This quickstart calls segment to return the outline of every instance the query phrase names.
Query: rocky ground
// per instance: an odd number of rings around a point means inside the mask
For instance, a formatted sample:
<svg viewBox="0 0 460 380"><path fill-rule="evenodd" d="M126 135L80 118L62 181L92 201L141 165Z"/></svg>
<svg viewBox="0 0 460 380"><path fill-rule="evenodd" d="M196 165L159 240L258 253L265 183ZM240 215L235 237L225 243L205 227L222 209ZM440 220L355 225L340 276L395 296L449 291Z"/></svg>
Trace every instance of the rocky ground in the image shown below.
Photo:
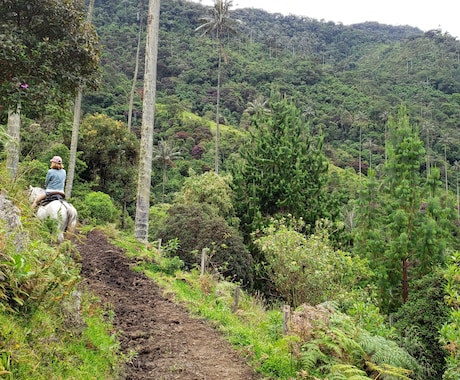
<svg viewBox="0 0 460 380"><path fill-rule="evenodd" d="M218 332L203 320L191 316L184 308L165 297L159 287L151 280L141 273L136 273L131 269L133 262L125 256L123 250L110 244L102 232L95 230L76 243L81 259L83 280L89 290L115 311L114 326L120 333L121 350L127 354L133 350L137 353L131 362L126 365L125 380L170 380L174 379L189 380L251 380L259 378L245 361Z"/></svg>

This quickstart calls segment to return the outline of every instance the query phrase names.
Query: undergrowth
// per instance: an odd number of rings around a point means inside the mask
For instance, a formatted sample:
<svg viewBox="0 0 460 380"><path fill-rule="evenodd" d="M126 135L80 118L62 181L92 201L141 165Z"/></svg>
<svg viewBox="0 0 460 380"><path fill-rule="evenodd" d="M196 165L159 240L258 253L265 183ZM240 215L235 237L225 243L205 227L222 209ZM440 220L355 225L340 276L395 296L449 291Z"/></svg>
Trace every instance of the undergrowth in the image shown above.
<svg viewBox="0 0 460 380"><path fill-rule="evenodd" d="M389 379L421 379L417 362L391 339L393 331L390 327L386 327L372 307L354 308L348 305L349 310L354 309L351 316L340 311L340 306L333 303L315 306L303 305L292 311L288 321L284 321L282 305L267 305L262 297L242 291L238 284L226 281L214 273L203 273L197 268L190 271L183 271L181 262L174 254L174 245L159 248L153 244L145 248L128 236L112 234L113 243L123 247L128 255L140 258L137 270L144 272L158 284L168 295L187 307L192 314L205 318L222 332L223 336L244 356L255 370L265 379L308 379L312 380L327 379L350 379L357 380L373 378ZM367 331L369 318L379 323ZM369 314L365 318L359 310Z"/></svg>
<svg viewBox="0 0 460 380"><path fill-rule="evenodd" d="M16 227L0 222L0 379L17 380L91 379L111 380L121 378L123 365L127 359L120 352L117 337L113 332L109 312L100 308L97 301L80 289L80 268L74 257L77 253L69 240L56 247L51 233L34 218L25 197L19 197L15 205L21 211L16 214L21 216ZM3 194L21 194L25 187L18 183L4 185L1 179ZM15 206L10 206L6 211L11 211ZM9 202L6 196L2 201Z"/></svg>
<svg viewBox="0 0 460 380"><path fill-rule="evenodd" d="M123 360L116 337L112 332L111 321L107 319L105 311L96 306L97 302L79 289L79 269L68 251L70 243L56 248L32 240L25 250L16 252L13 247L5 246L1 254L0 269L0 327L0 378L20 380L38 379L114 379L118 378ZM9 241L4 232L0 231L1 240Z"/></svg>

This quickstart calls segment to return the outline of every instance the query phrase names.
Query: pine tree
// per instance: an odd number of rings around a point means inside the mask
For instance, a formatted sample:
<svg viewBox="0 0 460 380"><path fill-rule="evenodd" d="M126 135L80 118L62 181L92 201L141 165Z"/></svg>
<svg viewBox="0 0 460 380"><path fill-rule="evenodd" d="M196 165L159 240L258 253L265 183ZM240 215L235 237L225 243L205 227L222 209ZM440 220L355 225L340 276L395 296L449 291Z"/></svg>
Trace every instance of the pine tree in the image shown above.
<svg viewBox="0 0 460 380"><path fill-rule="evenodd" d="M421 179L419 173L419 169L423 161L424 153L423 142L419 139L417 131L410 124L406 109L401 105L396 119L390 117L388 124L389 132L389 140L387 148L388 154L388 160L386 165L387 175L386 184L390 201L389 205L391 209L388 216L389 235L391 242L386 253L396 267L402 265L401 271L391 265L388 269L388 277L393 284L402 281L402 300L406 302L408 295L408 271L417 253L417 232L421 203Z"/></svg>
<svg viewBox="0 0 460 380"><path fill-rule="evenodd" d="M233 172L238 211L245 233L250 233L259 227L263 220L278 214L290 214L296 218L303 218L306 223L314 226L316 219L331 216L330 211L339 209L330 207L331 201L327 198L326 190L328 163L322 150L323 144L323 136L312 136L308 124L303 120L300 110L290 101L274 90L269 101L270 112L258 114L253 121L249 137L240 151L241 159L234 168Z"/></svg>
<svg viewBox="0 0 460 380"><path fill-rule="evenodd" d="M388 313L395 310L408 299L411 282L421 278L432 270L434 266L444 262L446 249L449 245L449 235L453 218L450 211L443 205L437 194L440 190L439 170L432 168L427 181L420 171L424 161L424 148L417 131L410 123L405 107L401 106L396 118L390 117L388 121L389 138L386 151L388 159L385 165L385 176L380 184L376 182L373 171L369 172L367 189L361 192L358 213L358 223L354 249L356 253L367 256L375 274L375 283L380 290L382 306Z"/></svg>

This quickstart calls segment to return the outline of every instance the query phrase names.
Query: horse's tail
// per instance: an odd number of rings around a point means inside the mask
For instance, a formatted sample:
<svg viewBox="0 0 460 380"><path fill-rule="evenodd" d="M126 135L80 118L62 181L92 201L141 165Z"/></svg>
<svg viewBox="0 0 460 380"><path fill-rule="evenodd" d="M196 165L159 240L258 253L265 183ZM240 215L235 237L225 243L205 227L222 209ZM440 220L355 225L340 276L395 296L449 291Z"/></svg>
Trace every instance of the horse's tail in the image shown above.
<svg viewBox="0 0 460 380"><path fill-rule="evenodd" d="M78 220L78 215L76 210L71 204L67 203L68 204L67 211L67 216L66 225L64 231L67 231L73 233L75 232L76 227Z"/></svg>

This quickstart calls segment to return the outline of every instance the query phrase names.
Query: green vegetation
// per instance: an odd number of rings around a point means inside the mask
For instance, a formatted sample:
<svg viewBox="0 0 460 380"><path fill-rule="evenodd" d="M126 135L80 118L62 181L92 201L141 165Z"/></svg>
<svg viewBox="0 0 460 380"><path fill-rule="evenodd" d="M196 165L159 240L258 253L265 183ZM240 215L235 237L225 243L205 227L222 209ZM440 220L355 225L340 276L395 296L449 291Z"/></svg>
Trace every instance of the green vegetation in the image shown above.
<svg viewBox="0 0 460 380"><path fill-rule="evenodd" d="M88 210L90 223L96 225L103 225L109 223L115 223L119 217L119 210L115 206L112 201L109 195L102 192L91 192L86 195L84 201L85 208Z"/></svg>
<svg viewBox="0 0 460 380"><path fill-rule="evenodd" d="M85 296L75 292L68 295L60 302L54 300L55 307L40 308L33 313L26 315L12 315L6 312L0 312L0 322L2 326L0 337L2 343L0 351L0 374L2 379L48 379L52 378L83 379L113 379L120 375L115 368L121 368L122 358L119 352L119 345L115 336L109 334L111 327L108 322L104 322L103 311L94 309L94 301L90 300ZM66 306L70 308L80 307L81 320L75 320L75 310L61 310Z"/></svg>
<svg viewBox="0 0 460 380"><path fill-rule="evenodd" d="M55 247L48 244L53 236L32 217L29 204L17 202L17 206L21 208L23 215L23 229L14 228L13 214L9 214L10 222L0 221L0 336L0 378L5 379L48 379L52 378L73 379L113 379L118 377L125 358L120 354L117 338L111 334L112 328L110 320L106 318L108 312L100 308L95 301L80 289L79 267L72 257L74 253L71 243L67 242ZM21 193L22 181L15 183L7 180L4 165L0 169L1 187L10 194ZM1 208L2 215L10 208ZM6 201L2 194L2 205Z"/></svg>
<svg viewBox="0 0 460 380"><path fill-rule="evenodd" d="M49 231L37 224L25 202L28 185L42 185L49 158L58 153L68 163L72 121L71 97L81 84L85 89L72 201L78 209L82 229L96 225L119 229L113 240L139 259L140 267L195 312L213 321L261 374L270 379L361 379L370 378L426 380L460 378L458 269L460 244L459 172L460 142L460 42L446 33L367 23L350 26L336 25L303 17L274 15L255 9L221 9L229 20L241 20L238 34L218 33L219 55L214 42L195 33L208 8L182 0L162 2L158 56L157 101L154 128L150 203L147 248L132 242L132 222L136 209L136 181L139 159L139 147L143 92L141 84L135 90L131 130L126 125L140 23L143 1L100 0L94 5L94 28L83 21L84 13L74 1L34 3L23 12L20 1L0 5L0 37L2 60L0 67L0 183L7 210L20 209L22 229L10 231L16 220L7 212L0 221L0 376L7 378L115 378L124 359L110 330L110 321L79 288L79 274L68 242L54 249ZM290 324L283 326L282 305L293 307ZM198 273L202 252L207 252L205 274ZM54 14L56 28L40 28ZM242 293L236 310L233 299L236 287ZM7 114L16 108L13 130ZM96 90L98 62L103 76ZM202 28L212 32L214 20ZM96 29L103 52L99 57ZM10 6L20 7L21 12L11 12Z"/></svg>
<svg viewBox="0 0 460 380"><path fill-rule="evenodd" d="M460 316L459 311L459 298L460 294L459 279L459 273L460 253L456 250L449 259L447 269L444 276L447 282L445 286L446 296L446 304L450 307L449 318L443 325L440 331L441 337L440 342L449 353L446 357L447 367L444 375L447 380L455 379L458 375L460 371L459 326L459 320Z"/></svg>
<svg viewBox="0 0 460 380"><path fill-rule="evenodd" d="M187 272L176 271L174 275L166 275L159 267L146 264L141 268L146 269L153 279L168 291L174 293L177 301L184 304L193 312L214 322L236 349L246 356L259 373L270 379L312 378L327 378L332 375L348 377L352 374L361 376L356 378L368 379L370 374L390 374L400 379L410 379L409 374L419 369L416 361L393 341L372 334L365 330L358 316L352 317L347 316L331 306L321 306L313 307L305 304L298 307L293 313L288 333L283 334L283 314L280 307L268 307L261 298L252 297L242 291L236 310L234 298L236 284L218 280L210 274L201 275L195 270Z"/></svg>
<svg viewBox="0 0 460 380"><path fill-rule="evenodd" d="M364 278L371 274L366 262L358 257L353 257L345 252L333 249L325 228L319 222L315 233L307 237L281 221L263 230L260 238L256 239L255 243L263 253L266 261L266 270L270 279L275 286L280 296L290 305L297 307L304 303L315 305L331 300L348 297L348 292L352 287L357 278Z"/></svg>

